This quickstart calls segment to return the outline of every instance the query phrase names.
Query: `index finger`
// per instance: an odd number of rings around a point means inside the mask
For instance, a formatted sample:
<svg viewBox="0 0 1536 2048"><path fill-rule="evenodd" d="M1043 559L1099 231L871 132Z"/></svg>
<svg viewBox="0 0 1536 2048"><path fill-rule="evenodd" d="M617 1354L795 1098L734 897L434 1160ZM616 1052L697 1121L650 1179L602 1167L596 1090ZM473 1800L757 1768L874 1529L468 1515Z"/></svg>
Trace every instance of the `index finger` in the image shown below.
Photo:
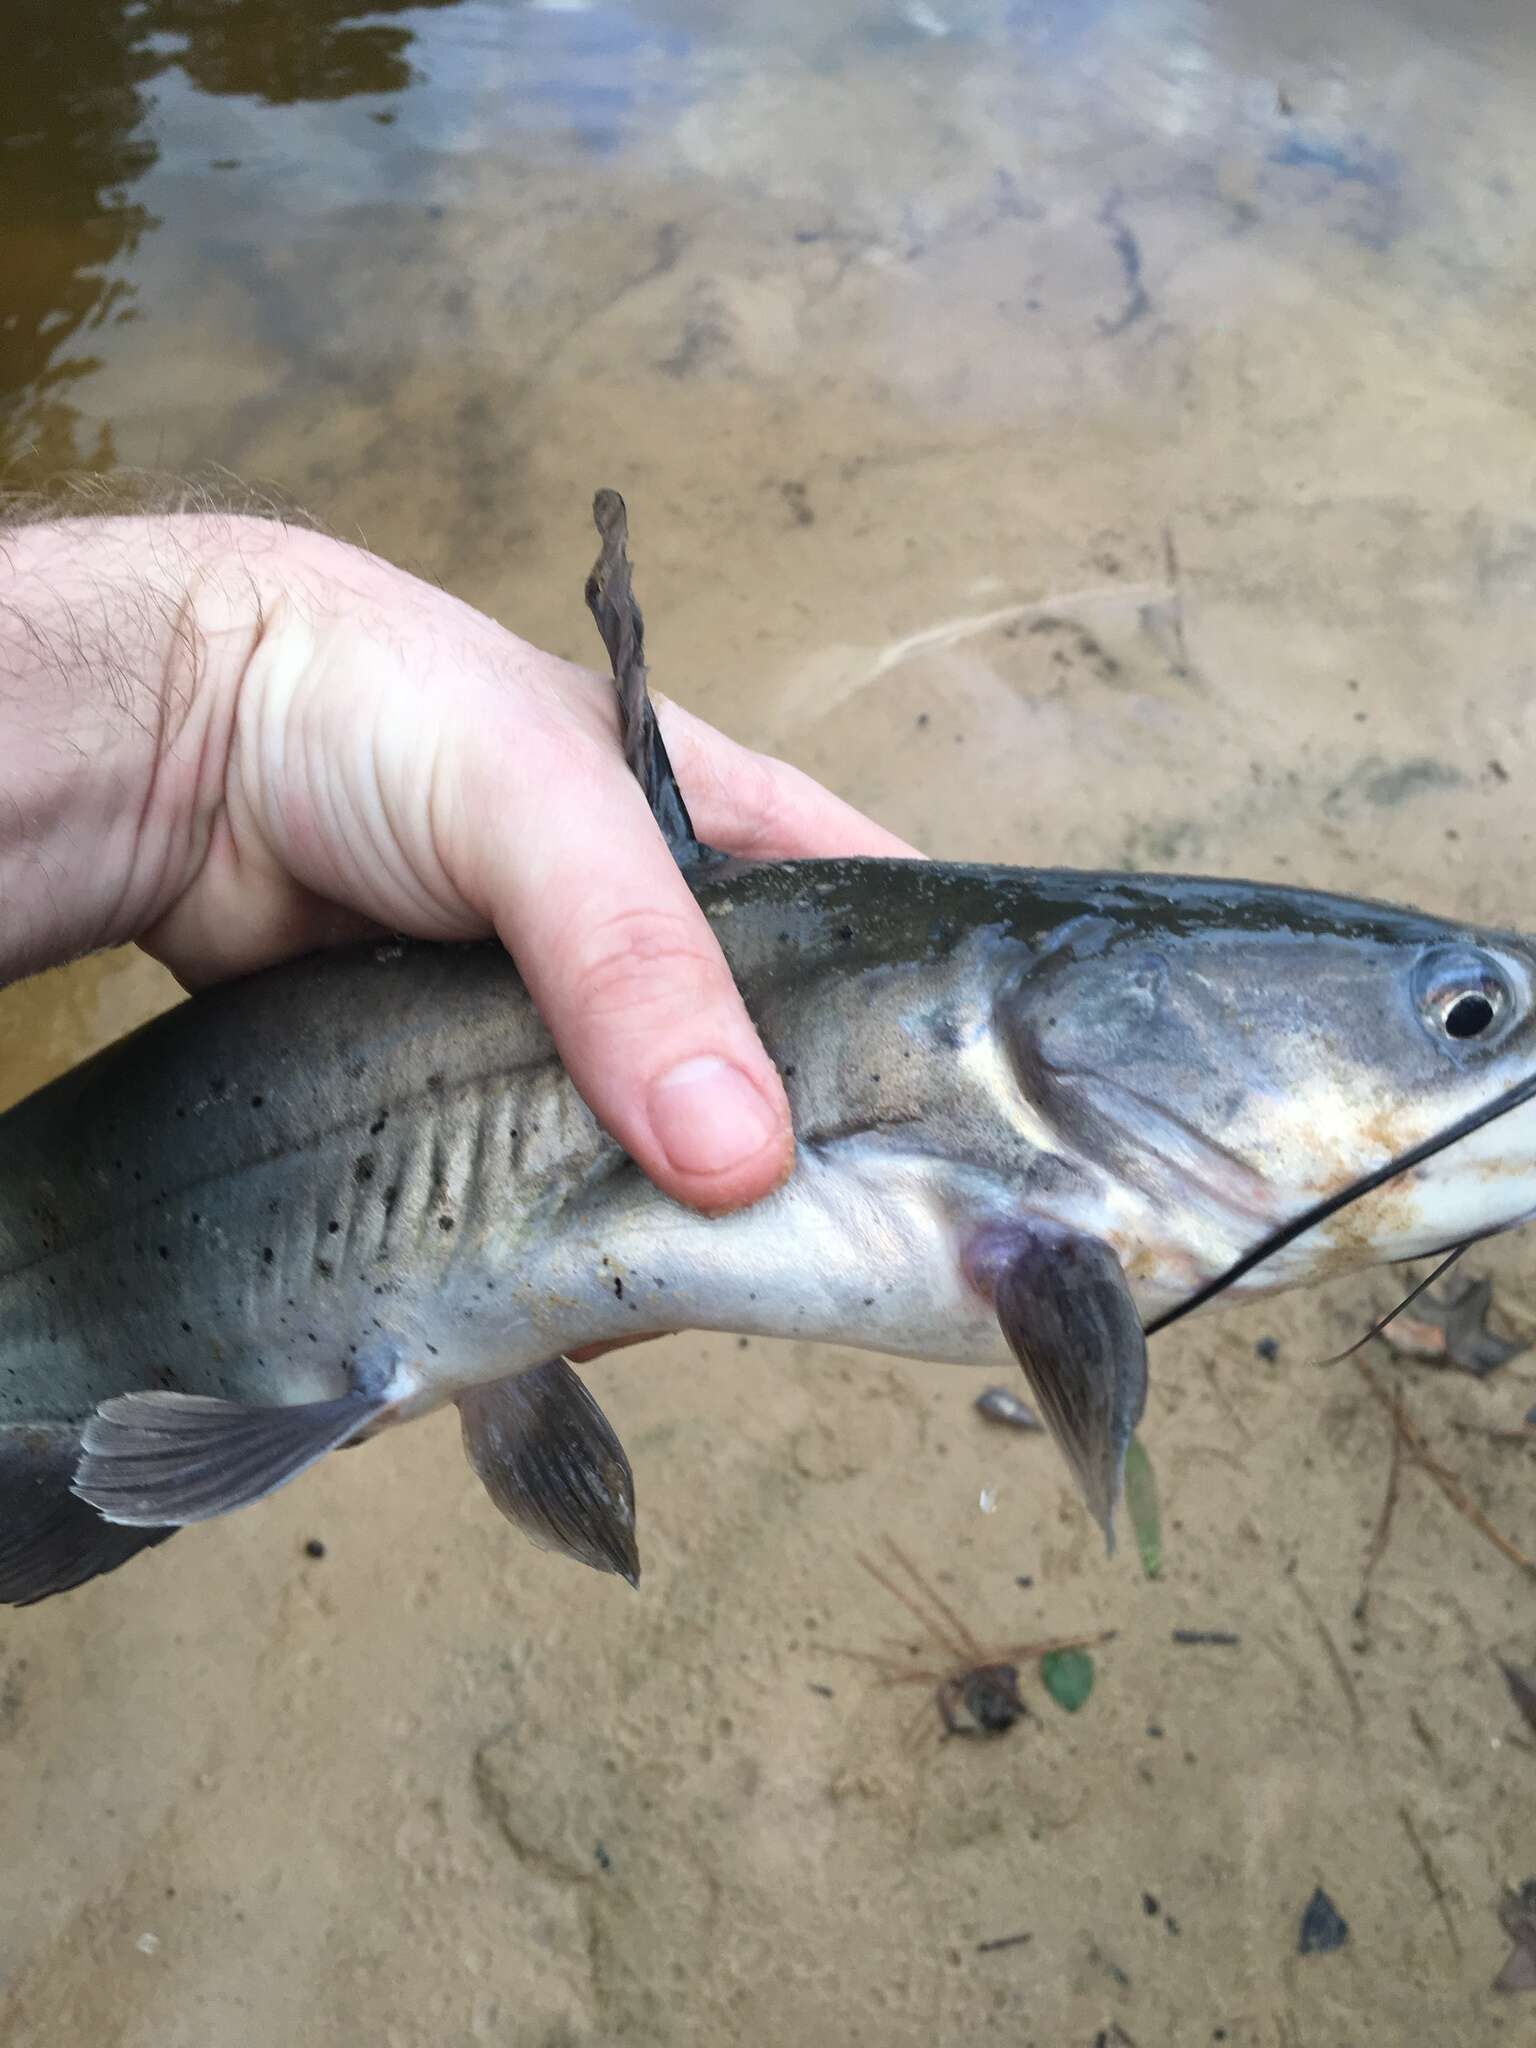
<svg viewBox="0 0 1536 2048"><path fill-rule="evenodd" d="M869 819L795 767L738 744L668 698L651 693L664 740L684 794L695 829L704 843L745 858L764 859L870 857L922 859L918 850Z"/></svg>

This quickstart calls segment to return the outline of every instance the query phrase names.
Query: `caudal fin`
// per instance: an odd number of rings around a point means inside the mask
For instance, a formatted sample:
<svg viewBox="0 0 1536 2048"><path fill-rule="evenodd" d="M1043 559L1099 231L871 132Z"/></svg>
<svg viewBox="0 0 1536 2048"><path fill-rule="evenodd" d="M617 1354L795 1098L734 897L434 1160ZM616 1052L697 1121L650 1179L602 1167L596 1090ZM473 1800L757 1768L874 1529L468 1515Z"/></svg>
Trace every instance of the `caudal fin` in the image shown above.
<svg viewBox="0 0 1536 2048"><path fill-rule="evenodd" d="M108 1522L70 1490L80 1449L78 1433L67 1427L0 1428L0 1605L28 1605L69 1590L118 1567L144 1549L160 1544L176 1531L171 1527L121 1527Z"/></svg>

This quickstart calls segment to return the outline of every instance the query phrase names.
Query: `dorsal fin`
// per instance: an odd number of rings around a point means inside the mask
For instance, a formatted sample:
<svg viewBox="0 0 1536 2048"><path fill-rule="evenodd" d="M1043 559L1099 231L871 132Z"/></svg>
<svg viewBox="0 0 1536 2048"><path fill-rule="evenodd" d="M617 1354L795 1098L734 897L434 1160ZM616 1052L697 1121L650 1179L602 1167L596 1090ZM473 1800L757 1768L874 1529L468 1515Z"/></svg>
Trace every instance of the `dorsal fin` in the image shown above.
<svg viewBox="0 0 1536 2048"><path fill-rule="evenodd" d="M586 584L585 596L609 655L620 705L622 738L626 761L638 781L670 851L681 867L714 857L697 839L656 721L647 686L642 614L634 597L627 551L627 516L624 501L617 491L602 489L594 497L593 514L602 547Z"/></svg>

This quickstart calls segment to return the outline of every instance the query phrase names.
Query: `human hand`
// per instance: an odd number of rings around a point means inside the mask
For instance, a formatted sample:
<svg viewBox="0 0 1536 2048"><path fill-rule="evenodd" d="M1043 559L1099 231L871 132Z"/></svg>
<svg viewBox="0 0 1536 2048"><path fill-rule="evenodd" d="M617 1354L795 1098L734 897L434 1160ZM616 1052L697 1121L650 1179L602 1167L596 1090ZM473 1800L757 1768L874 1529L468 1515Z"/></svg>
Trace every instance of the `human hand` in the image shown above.
<svg viewBox="0 0 1536 2048"><path fill-rule="evenodd" d="M612 684L526 644L468 606L375 557L315 534L259 520L179 516L156 519L89 519L21 529L8 537L0 567L0 878L10 919L0 935L0 977L133 937L191 987L250 971L324 944L382 929L440 941L497 934L513 955L576 1084L600 1121L660 1187L688 1204L719 1212L761 1197L788 1174L793 1149L784 1094L715 942L621 758ZM744 749L678 707L658 699L661 729L700 837L724 850L758 858L912 853L795 769Z"/></svg>

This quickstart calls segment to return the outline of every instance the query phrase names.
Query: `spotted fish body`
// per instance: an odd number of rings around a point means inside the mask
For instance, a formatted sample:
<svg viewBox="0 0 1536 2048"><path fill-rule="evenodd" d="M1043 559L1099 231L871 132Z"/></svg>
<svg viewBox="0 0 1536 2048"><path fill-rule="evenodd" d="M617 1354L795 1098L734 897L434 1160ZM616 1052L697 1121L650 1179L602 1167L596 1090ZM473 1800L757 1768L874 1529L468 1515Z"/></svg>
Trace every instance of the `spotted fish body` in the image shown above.
<svg viewBox="0 0 1536 2048"><path fill-rule="evenodd" d="M790 1182L750 1211L709 1220L664 1199L589 1115L506 955L496 946L365 945L324 953L197 995L0 1116L0 1600L38 1600L113 1567L176 1527L256 1500L338 1446L457 1399L471 1461L504 1512L544 1545L635 1577L632 1485L622 1449L564 1357L585 1346L687 1327L800 1337L959 1363L1023 1366L1035 1403L1106 1532L1146 1390L1146 1328L1275 1239L1234 1291L1287 1286L1508 1228L1536 1211L1536 1101L1506 1102L1536 1071L1536 947L1406 910L1258 884L869 860L749 865L702 857L649 718L642 670L624 701L633 759L786 1085L798 1144ZM1327 1215L1339 1192L1463 1124L1458 1140ZM639 661L619 605L607 618L616 672Z"/></svg>

